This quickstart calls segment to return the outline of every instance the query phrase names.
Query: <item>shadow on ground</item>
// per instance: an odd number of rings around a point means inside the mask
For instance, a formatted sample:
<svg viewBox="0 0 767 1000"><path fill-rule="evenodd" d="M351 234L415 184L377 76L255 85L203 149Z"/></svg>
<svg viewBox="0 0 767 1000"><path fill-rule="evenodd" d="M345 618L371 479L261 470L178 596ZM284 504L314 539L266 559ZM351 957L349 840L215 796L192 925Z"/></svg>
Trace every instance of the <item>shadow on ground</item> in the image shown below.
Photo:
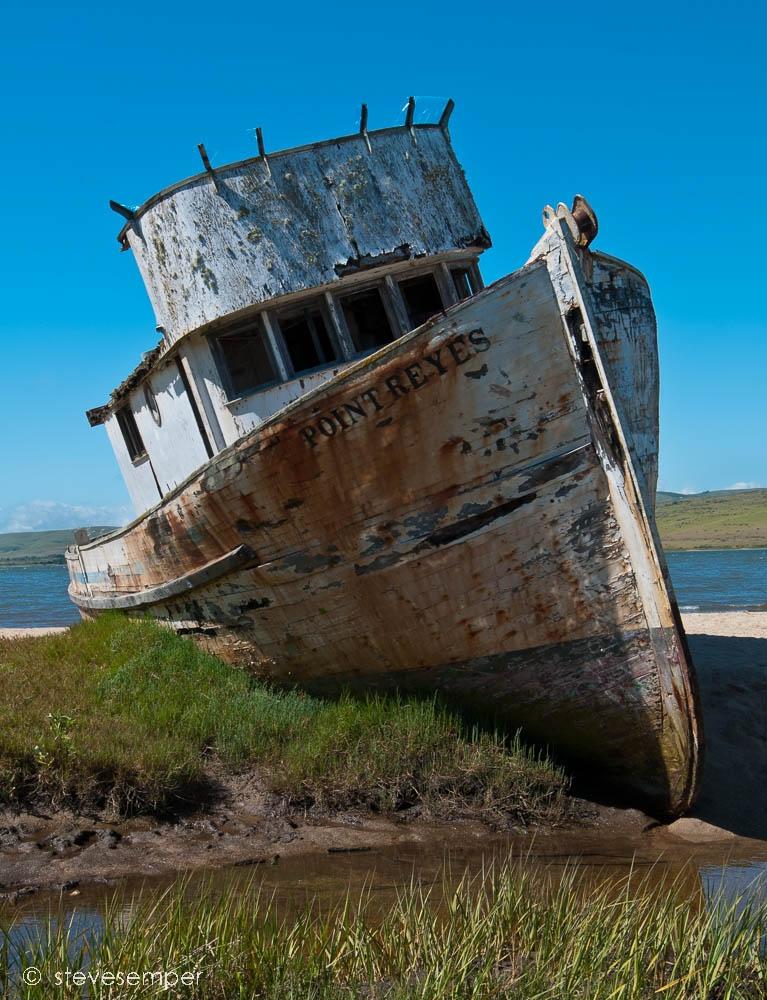
<svg viewBox="0 0 767 1000"><path fill-rule="evenodd" d="M699 798L692 812L693 816L742 836L767 839L767 639L696 634L691 632L688 639L700 685L706 746L702 782Z"/></svg>

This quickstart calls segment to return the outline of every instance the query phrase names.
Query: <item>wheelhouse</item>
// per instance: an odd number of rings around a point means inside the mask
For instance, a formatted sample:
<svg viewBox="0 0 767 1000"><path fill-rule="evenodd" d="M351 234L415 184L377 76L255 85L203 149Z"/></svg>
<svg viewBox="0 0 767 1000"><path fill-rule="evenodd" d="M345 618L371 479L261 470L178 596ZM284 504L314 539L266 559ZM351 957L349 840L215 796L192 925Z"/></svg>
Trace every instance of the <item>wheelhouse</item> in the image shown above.
<svg viewBox="0 0 767 1000"><path fill-rule="evenodd" d="M103 405L88 412L90 423L105 425L137 514L151 508L211 458L306 393L359 360L385 347L482 287L478 259L490 242L446 132L450 105L438 124L384 129L268 155L214 170L201 146L206 172L158 193L135 212L112 203L128 219L119 236L122 248L133 250L152 302L162 339Z"/></svg>

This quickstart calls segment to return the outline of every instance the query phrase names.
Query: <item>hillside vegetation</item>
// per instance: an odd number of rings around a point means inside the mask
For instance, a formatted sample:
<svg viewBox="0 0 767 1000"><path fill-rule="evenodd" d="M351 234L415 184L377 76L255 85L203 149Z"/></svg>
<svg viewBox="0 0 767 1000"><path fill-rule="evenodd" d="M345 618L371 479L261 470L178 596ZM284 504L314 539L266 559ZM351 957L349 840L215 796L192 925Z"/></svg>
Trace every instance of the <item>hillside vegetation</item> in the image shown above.
<svg viewBox="0 0 767 1000"><path fill-rule="evenodd" d="M74 541L74 528L65 530L31 531L8 533L0 533L0 565L36 565L65 564L64 551ZM99 526L86 529L92 538L110 531L110 527Z"/></svg>
<svg viewBox="0 0 767 1000"><path fill-rule="evenodd" d="M657 524L665 549L706 549L767 547L767 489L717 491L688 495L659 492L657 502Z"/></svg>

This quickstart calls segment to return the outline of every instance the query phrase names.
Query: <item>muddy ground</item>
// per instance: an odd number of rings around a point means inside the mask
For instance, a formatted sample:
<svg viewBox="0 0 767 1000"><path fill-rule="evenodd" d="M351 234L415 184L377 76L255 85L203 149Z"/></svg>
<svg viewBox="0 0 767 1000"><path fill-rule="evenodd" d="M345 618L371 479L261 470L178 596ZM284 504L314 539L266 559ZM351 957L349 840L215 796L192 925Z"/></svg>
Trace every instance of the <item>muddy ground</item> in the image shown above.
<svg viewBox="0 0 767 1000"><path fill-rule="evenodd" d="M304 853L365 852L400 844L416 844L461 838L472 840L498 833L498 826L465 816L447 821L431 816L419 806L392 815L358 811L313 815L289 809L279 798L264 790L257 775L229 779L221 802L208 810L169 823L142 816L116 823L64 811L53 813L0 813L0 901L12 902L39 890L71 891L88 882L108 884L125 878L150 877L197 869L277 864L280 859ZM612 834L640 835L658 824L640 811L614 809L576 800L573 811L576 817L568 829L601 829ZM533 831L516 830L517 836L529 836Z"/></svg>

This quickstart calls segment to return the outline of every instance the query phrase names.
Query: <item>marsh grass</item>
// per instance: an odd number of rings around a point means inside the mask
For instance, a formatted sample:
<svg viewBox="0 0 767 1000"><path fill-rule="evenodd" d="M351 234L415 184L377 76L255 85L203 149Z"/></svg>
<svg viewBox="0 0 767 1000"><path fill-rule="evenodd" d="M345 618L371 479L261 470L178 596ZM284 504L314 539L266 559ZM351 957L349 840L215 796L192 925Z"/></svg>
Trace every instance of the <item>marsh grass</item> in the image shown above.
<svg viewBox="0 0 767 1000"><path fill-rule="evenodd" d="M353 806L395 810L424 802L436 812L455 814L466 808L517 823L556 822L565 810L567 780L562 771L518 740L470 728L438 702L379 697L320 700L293 690L277 690L203 652L191 642L149 621L132 622L116 615L81 624L62 635L0 643L0 802L15 804L38 802L75 808L108 808L116 814L174 811L214 795L220 776L258 768L266 786L294 805L335 809Z"/></svg>
<svg viewBox="0 0 767 1000"><path fill-rule="evenodd" d="M765 996L767 981L764 935L767 930L767 907L690 898L689 880L661 886L653 876L632 874L606 883L589 884L576 867L559 874L510 865L427 890L413 883L385 908L369 893L323 909L312 903L287 913L261 896L255 883L236 895L213 894L209 889L191 900L183 887L134 903L126 920L124 907L115 903L106 915L101 934L84 939L65 923L48 925L48 932L5 949L18 960L5 973L5 996L42 1000L56 971L77 969L199 974L197 986L169 993L206 1000L259 997L283 1000L435 1000L439 998L587 1000L756 1000ZM125 998L166 995L156 983L89 994ZM43 987L13 992L22 965L35 965L41 972ZM80 997L81 992L61 990L55 996Z"/></svg>

